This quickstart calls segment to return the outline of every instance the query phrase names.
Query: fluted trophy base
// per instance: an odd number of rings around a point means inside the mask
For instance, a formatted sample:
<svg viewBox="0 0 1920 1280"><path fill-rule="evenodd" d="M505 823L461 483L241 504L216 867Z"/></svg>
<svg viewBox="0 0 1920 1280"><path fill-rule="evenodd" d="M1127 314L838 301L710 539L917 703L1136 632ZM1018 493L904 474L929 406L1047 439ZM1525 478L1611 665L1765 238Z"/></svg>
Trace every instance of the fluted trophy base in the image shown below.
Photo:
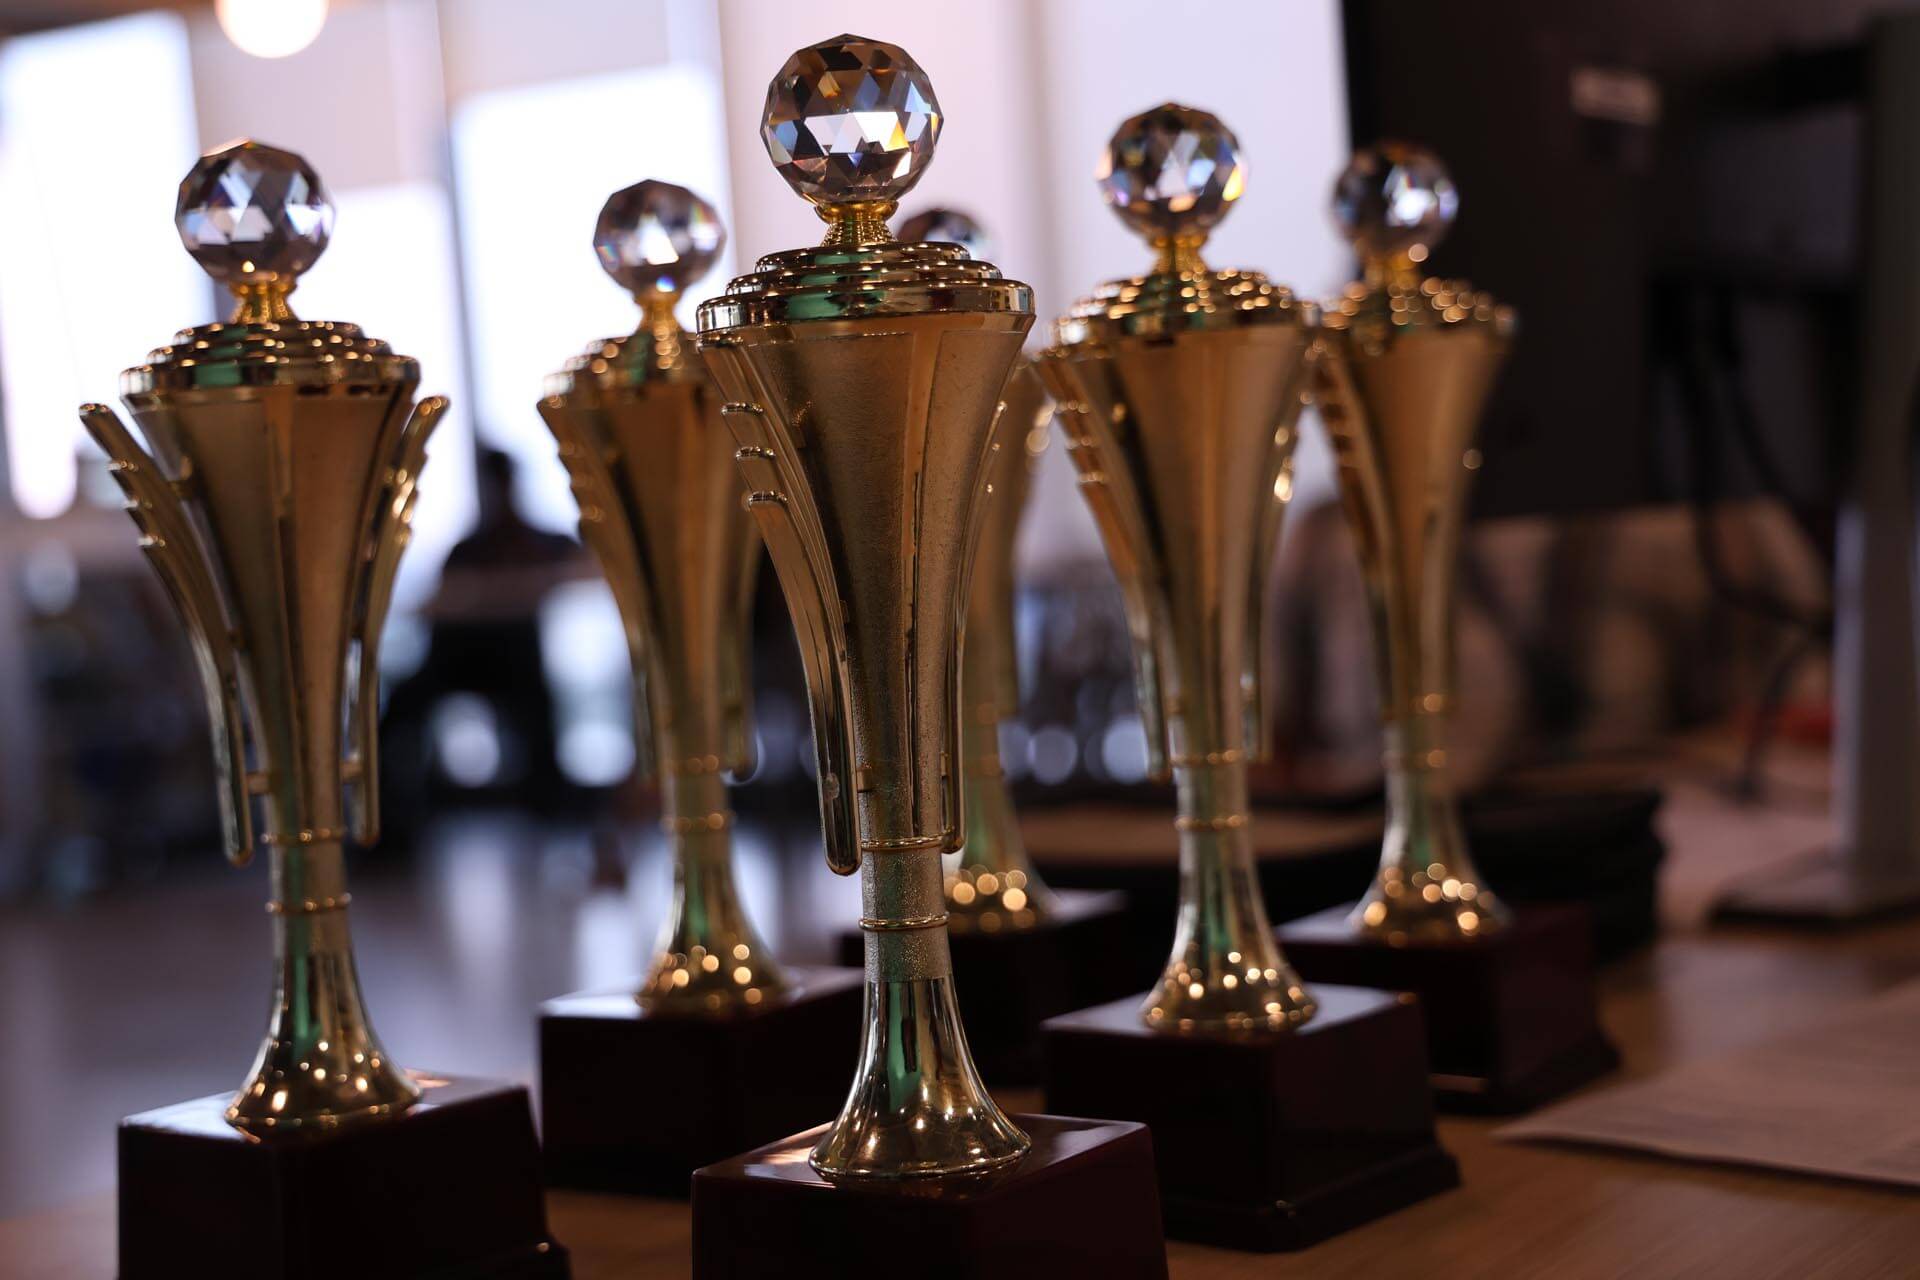
<svg viewBox="0 0 1920 1280"><path fill-rule="evenodd" d="M1417 994L1426 1014L1427 1049L1436 1100L1444 1110L1507 1115L1529 1110L1617 1067L1620 1057L1602 1030L1597 1017L1590 922L1584 908L1563 905L1519 907L1505 928L1473 941L1391 943L1354 926L1352 906L1337 907L1284 925L1276 932L1289 958L1312 983L1342 983Z"/></svg>
<svg viewBox="0 0 1920 1280"><path fill-rule="evenodd" d="M644 1008L631 989L571 995L543 1003L539 1018L541 1127L547 1182L552 1186L655 1195L686 1196L694 1169L825 1120L841 1107L854 1069L863 1017L862 974L856 969L789 967L787 996L727 1015L677 1014Z"/></svg>
<svg viewBox="0 0 1920 1280"><path fill-rule="evenodd" d="M480 1280L563 1280L571 1274L566 1251L549 1234L530 1107L523 1087L488 1081L415 1077L423 1096L407 1111L328 1130L280 1133L264 1140L245 1134L226 1120L229 1095L214 1095L123 1120L118 1139L119 1280L313 1280L334 1276L434 1280L453 1275Z"/></svg>
<svg viewBox="0 0 1920 1280"><path fill-rule="evenodd" d="M1143 1024L1137 996L1051 1020L1044 1028L1047 1109L1119 1118L1146 1124L1152 1132L1168 1236L1232 1248L1272 1252L1302 1248L1458 1185L1458 1167L1436 1140L1419 1007L1392 995L1350 987L1315 985L1316 1016L1289 1029L1226 1033L1172 1033Z"/></svg>
<svg viewBox="0 0 1920 1280"><path fill-rule="evenodd" d="M1127 955L1130 934L1125 895L1110 891L1055 891L1053 912L1027 928L959 929L949 920L949 942L957 984L957 999L970 1050L982 1077L993 1087L1035 1084L1040 1076L1040 1025L1050 1017L1119 997L1138 986L1115 958ZM861 964L864 936L851 931L840 940L840 959L847 964Z"/></svg>
<svg viewBox="0 0 1920 1280"><path fill-rule="evenodd" d="M1029 1152L1030 1138L1012 1123L987 1092L970 1058L950 976L900 980L878 978L870 971L865 1002L866 1028L854 1083L836 1119L825 1130L807 1160L824 1177L852 1182L923 1181L982 1175L1012 1167Z"/></svg>
<svg viewBox="0 0 1920 1280"><path fill-rule="evenodd" d="M835 1277L890 1274L936 1275L954 1280L1013 1280L1024 1277L1097 1275L1106 1280L1163 1280L1168 1274L1153 1168L1153 1140L1140 1124L1020 1114L1012 1119L1033 1141L1027 1156L999 1173L949 1179L851 1183L827 1180L807 1163L820 1131L805 1132L696 1172L692 1200L694 1276L699 1280L758 1280L762 1277Z"/></svg>

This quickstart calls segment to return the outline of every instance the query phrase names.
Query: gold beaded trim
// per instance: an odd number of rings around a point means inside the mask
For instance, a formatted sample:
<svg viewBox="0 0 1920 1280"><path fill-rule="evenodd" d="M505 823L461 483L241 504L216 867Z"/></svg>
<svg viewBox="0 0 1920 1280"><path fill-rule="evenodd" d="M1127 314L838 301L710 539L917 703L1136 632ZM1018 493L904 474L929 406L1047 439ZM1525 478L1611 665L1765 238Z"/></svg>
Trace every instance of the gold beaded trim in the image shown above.
<svg viewBox="0 0 1920 1280"><path fill-rule="evenodd" d="M863 916L860 921L861 930L876 932L896 932L915 931L943 927L948 923L948 914L943 911L935 914L901 919L883 919Z"/></svg>
<svg viewBox="0 0 1920 1280"><path fill-rule="evenodd" d="M1243 812L1207 818L1184 816L1177 817L1175 821L1176 830L1184 832L1213 832L1238 830L1246 826L1249 820L1249 815Z"/></svg>
<svg viewBox="0 0 1920 1280"><path fill-rule="evenodd" d="M282 916L318 914L345 909L351 903L351 894L343 893L337 896L303 900L297 903L270 901L266 905L267 914Z"/></svg>
<svg viewBox="0 0 1920 1280"><path fill-rule="evenodd" d="M1388 770L1397 769L1412 772L1440 770L1446 768L1447 758L1445 749L1433 748L1425 751L1404 752L1391 750L1383 753L1383 761Z"/></svg>
<svg viewBox="0 0 1920 1280"><path fill-rule="evenodd" d="M704 815L663 817L660 823L662 830L671 835L684 835L702 831L720 831L729 828L733 816L727 811L716 811Z"/></svg>
<svg viewBox="0 0 1920 1280"><path fill-rule="evenodd" d="M338 842L348 838L349 832L343 828L317 828L285 833L265 833L259 837L260 843L269 847L276 847Z"/></svg>
<svg viewBox="0 0 1920 1280"><path fill-rule="evenodd" d="M952 841L954 833L950 830L939 835L863 840L860 846L863 852L883 853L909 851L928 848L943 848Z"/></svg>
<svg viewBox="0 0 1920 1280"><path fill-rule="evenodd" d="M670 760L665 763L665 771L671 775L695 777L723 772L724 764L720 757L714 753L677 760Z"/></svg>
<svg viewBox="0 0 1920 1280"><path fill-rule="evenodd" d="M1172 767L1184 768L1225 765L1239 763L1245 759L1246 753L1237 747L1225 750L1207 752L1203 754L1176 754L1171 756L1169 761Z"/></svg>

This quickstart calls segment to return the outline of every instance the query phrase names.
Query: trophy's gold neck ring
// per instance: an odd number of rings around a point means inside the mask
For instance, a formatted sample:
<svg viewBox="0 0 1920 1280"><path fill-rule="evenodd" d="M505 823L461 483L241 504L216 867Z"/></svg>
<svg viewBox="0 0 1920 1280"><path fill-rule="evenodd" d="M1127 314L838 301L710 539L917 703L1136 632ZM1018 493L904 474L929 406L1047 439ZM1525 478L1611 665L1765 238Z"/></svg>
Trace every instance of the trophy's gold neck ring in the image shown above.
<svg viewBox="0 0 1920 1280"><path fill-rule="evenodd" d="M386 391L419 383L419 365L413 358L395 354L386 342L366 336L357 325L339 322L290 320L258 322L219 322L180 331L171 344L151 352L146 363L122 372L121 393L128 397L195 390L230 391L239 388L281 386L319 389L344 386L350 390Z"/></svg>
<svg viewBox="0 0 1920 1280"><path fill-rule="evenodd" d="M1366 280L1353 282L1340 297L1326 304L1323 327L1336 331L1436 329L1471 326L1485 326L1500 340L1511 339L1518 327L1513 308L1497 302L1490 294L1474 290L1467 281L1433 277L1421 278L1413 273L1411 259L1401 263L1370 263Z"/></svg>
<svg viewBox="0 0 1920 1280"><path fill-rule="evenodd" d="M1295 296L1289 288L1271 283L1260 272L1202 270L1156 271L1147 275L1109 282L1070 309L1055 323L1055 345L1069 347L1124 337L1161 337L1183 332L1237 329L1265 325L1299 325L1311 328L1320 322L1319 306Z"/></svg>
<svg viewBox="0 0 1920 1280"><path fill-rule="evenodd" d="M1030 286L1003 278L994 265L972 259L959 246L935 243L907 244L890 240L860 244L831 244L763 256L754 273L734 279L727 292L700 305L698 323L702 335L743 327L814 320L835 320L961 312L1031 314L1034 305Z"/></svg>

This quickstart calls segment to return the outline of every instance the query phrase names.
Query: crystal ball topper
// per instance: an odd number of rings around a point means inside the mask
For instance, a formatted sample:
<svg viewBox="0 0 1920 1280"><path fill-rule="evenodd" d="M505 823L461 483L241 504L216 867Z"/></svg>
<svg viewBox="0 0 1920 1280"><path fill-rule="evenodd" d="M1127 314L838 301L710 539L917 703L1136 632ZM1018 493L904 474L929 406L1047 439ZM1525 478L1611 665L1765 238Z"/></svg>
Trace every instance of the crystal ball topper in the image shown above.
<svg viewBox="0 0 1920 1280"><path fill-rule="evenodd" d="M1458 194L1444 165L1434 153L1418 146L1397 142L1386 142L1357 151L1335 183L1331 201L1335 220L1363 258L1370 261L1407 255L1417 262L1446 235L1458 212Z"/></svg>
<svg viewBox="0 0 1920 1280"><path fill-rule="evenodd" d="M990 258L991 244L982 227L972 216L958 210L935 206L903 219L898 231L898 239L905 243L950 243L960 247L975 261L984 261Z"/></svg>
<svg viewBox="0 0 1920 1280"><path fill-rule="evenodd" d="M299 154L244 139L203 156L180 184L175 213L176 226L187 250L209 275L237 290L255 282L291 282L313 264L328 245L335 212L315 170Z"/></svg>
<svg viewBox="0 0 1920 1280"><path fill-rule="evenodd" d="M816 204L894 203L917 183L932 157L943 119L928 76L900 46L851 35L842 35L794 53L770 83L763 114L762 137L774 165L796 192Z"/></svg>
<svg viewBox="0 0 1920 1280"><path fill-rule="evenodd" d="M1124 121L1109 140L1096 172L1097 181L1113 210L1136 232L1156 242L1178 236L1203 236L1226 215L1245 190L1246 166L1234 135L1214 114L1168 102Z"/></svg>
<svg viewBox="0 0 1920 1280"><path fill-rule="evenodd" d="M710 271L726 245L725 230L713 206L686 188L650 179L613 193L600 211L594 234L594 247L604 270L637 298L679 294Z"/></svg>

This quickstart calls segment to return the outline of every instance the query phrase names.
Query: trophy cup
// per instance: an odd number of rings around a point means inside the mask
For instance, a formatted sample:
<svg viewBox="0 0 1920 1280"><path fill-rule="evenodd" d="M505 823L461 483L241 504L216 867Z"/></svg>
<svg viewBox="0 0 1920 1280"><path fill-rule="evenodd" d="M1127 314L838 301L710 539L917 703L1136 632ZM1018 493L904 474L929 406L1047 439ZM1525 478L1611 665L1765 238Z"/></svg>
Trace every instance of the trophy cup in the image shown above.
<svg viewBox="0 0 1920 1280"><path fill-rule="evenodd" d="M1478 419L1513 334L1513 313L1462 282L1420 277L1419 268L1456 216L1458 195L1439 159L1421 148L1390 142L1358 153L1333 189L1334 214L1364 263L1365 277L1327 308L1314 393L1339 459L1343 502L1368 591L1386 747L1387 826L1379 872L1361 903L1303 918L1279 930L1289 952L1309 978L1416 992L1425 1006L1435 1090L1442 1103L1476 1111L1522 1111L1611 1069L1619 1059L1599 1027L1593 993L1590 927L1581 909L1559 906L1512 911L1488 890L1469 856L1448 776L1443 732L1451 700L1453 578Z"/></svg>
<svg viewBox="0 0 1920 1280"><path fill-rule="evenodd" d="M635 296L642 318L631 336L595 343L551 379L540 407L573 479L583 541L593 548L617 600L632 657L638 741L649 745L673 852L673 896L651 970L633 989L570 996L544 1004L540 1023L542 1136L550 1183L685 1195L693 1169L815 1123L842 1099L861 1019L861 975L852 970L782 968L752 924L734 883L726 775L751 768L748 646L753 588L761 552L715 389L673 312L681 291L708 273L725 241L715 209L685 188L650 180L613 194L600 214L593 243L608 274ZM766 1088L763 1076L767 1062L780 1062L780 1088Z"/></svg>
<svg viewBox="0 0 1920 1280"><path fill-rule="evenodd" d="M566 1276L567 1258L548 1236L530 1108L522 1087L406 1073L384 1051L365 1010L348 933L343 844L376 840L377 649L429 436L447 403L438 396L413 404L419 365L349 324L297 320L286 299L329 241L333 212L315 172L297 155L245 140L205 156L181 184L175 218L188 252L238 300L233 319L187 330L122 376L122 396L147 442L144 449L109 407L84 405L81 420L109 458L146 552L188 629L211 720L227 855L239 865L261 844L270 858L275 984L271 1023L249 1080L236 1095L201 1098L126 1119L119 1132L119 1276L294 1277L320 1274Z"/></svg>
<svg viewBox="0 0 1920 1280"><path fill-rule="evenodd" d="M1119 581L1133 639L1139 702L1157 774L1172 773L1178 797L1180 900L1172 957L1143 1007L1135 997L1056 1018L1045 1026L1047 1108L1141 1120L1153 1130L1169 1234L1254 1249L1296 1248L1456 1184L1455 1164L1435 1143L1418 1008L1388 994L1347 987L1304 988L1275 944L1255 877L1247 828L1247 760L1261 748L1260 603L1283 508L1298 415L1314 359L1318 310L1255 272L1210 270L1199 254L1208 234L1242 195L1246 172L1235 137L1211 114L1168 103L1122 123L1108 145L1099 180L1109 203L1158 255L1150 274L1108 284L1064 316L1037 364L1055 399L1081 483Z"/></svg>
<svg viewBox="0 0 1920 1280"><path fill-rule="evenodd" d="M1014 549L1036 461L1048 443L1053 407L1029 360L1022 356L1007 380L989 449L962 651L960 747L964 848L946 858L944 889L961 1013L976 1060L985 1078L1000 1085L1038 1080L1040 1024L1047 1018L1125 993L1125 977L1115 984L1108 958L1126 944L1125 897L1114 891L1054 891L1046 885L1028 856L1000 758L999 723L1020 713L1015 631ZM900 242L956 244L976 261L987 258L987 239L975 219L957 210L934 207L901 221ZM865 943L859 933L842 936L842 962L858 963Z"/></svg>
<svg viewBox="0 0 1920 1280"><path fill-rule="evenodd" d="M941 858L963 844L958 703L961 634L996 409L1032 318L1031 291L950 244L899 244L886 221L930 160L943 117L925 72L898 47L845 34L794 54L770 84L761 134L776 167L829 225L821 246L771 255L699 309L700 348L721 387L754 512L795 622L809 691L827 860L834 871L862 876L866 1017L860 1062L841 1113L829 1124L696 1172L691 1203L697 1276L843 1275L928 1257L945 1276L981 1276L1053 1266L1131 1276L1166 1275L1147 1131L1136 1124L1005 1115L980 1083L956 1006Z"/></svg>

